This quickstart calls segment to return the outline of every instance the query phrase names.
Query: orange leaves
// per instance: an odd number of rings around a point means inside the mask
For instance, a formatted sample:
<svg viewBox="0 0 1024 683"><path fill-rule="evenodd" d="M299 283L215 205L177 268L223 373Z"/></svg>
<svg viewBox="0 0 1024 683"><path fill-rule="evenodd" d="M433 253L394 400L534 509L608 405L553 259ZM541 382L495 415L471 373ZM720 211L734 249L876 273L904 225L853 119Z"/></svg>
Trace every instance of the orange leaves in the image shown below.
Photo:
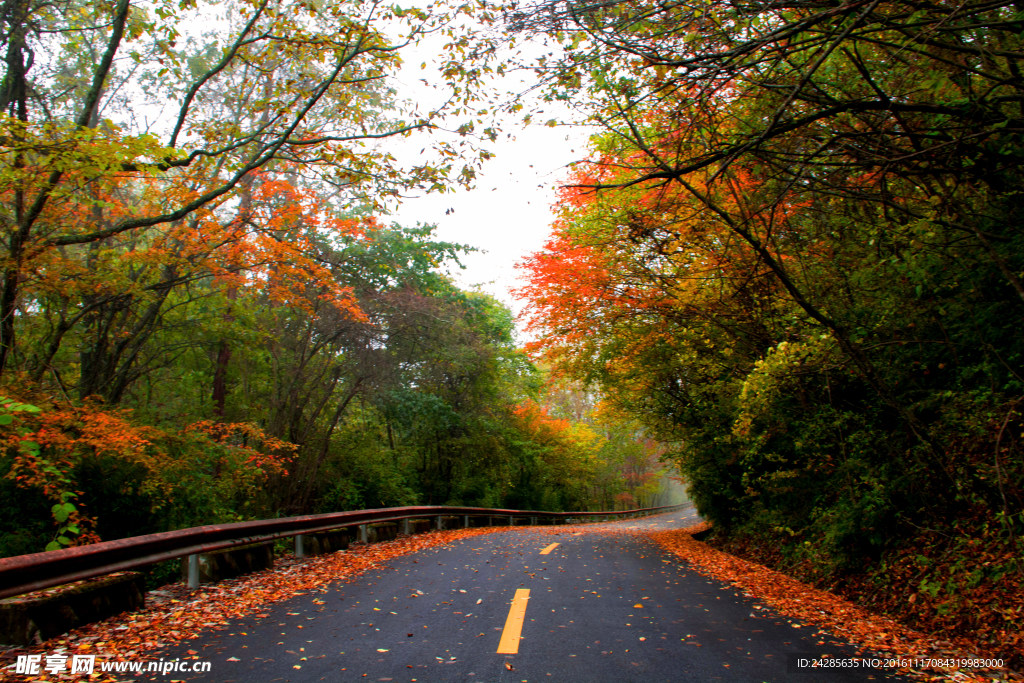
<svg viewBox="0 0 1024 683"><path fill-rule="evenodd" d="M593 314L599 309L625 305L629 306L637 303L636 298L616 287L609 255L596 247L578 241L556 228L556 234L544 245L544 250L519 263L517 267L525 273L526 285L514 291L516 297L527 302L527 311L530 316L527 329L549 331L556 338L567 344L571 344L599 331L601 320ZM535 344L527 347L532 350L538 348Z"/></svg>
<svg viewBox="0 0 1024 683"><path fill-rule="evenodd" d="M81 509L80 495L71 471L84 456L112 456L152 467L149 438L160 433L152 428L134 426L128 421L122 411L102 411L91 401L80 407L54 402L50 405L9 414L0 440L14 456L7 476L24 488L37 488L52 504L52 516L56 526L55 537L46 549L96 542L101 539L92 531L94 520Z"/></svg>
<svg viewBox="0 0 1024 683"><path fill-rule="evenodd" d="M30 648L33 653L49 653L59 646L69 654L93 654L97 656L97 672L90 680L107 683L123 680L123 675L99 674L99 662L122 661L154 657L159 649L179 641L197 638L202 631L226 624L228 620L244 617L267 618L266 607L306 591L321 590L332 581L354 581L365 571L379 567L382 562L423 549L486 533L494 533L495 529L461 529L433 532L370 545L353 545L347 551L300 560L289 557L277 561L272 569L204 586L199 591L191 591L179 583L147 594L147 607L141 612L126 614L76 629L67 634ZM202 651L197 647L192 656Z"/></svg>
<svg viewBox="0 0 1024 683"><path fill-rule="evenodd" d="M122 454L135 453L151 443L146 437L159 433L154 428L134 425L125 419L128 411L102 411L94 404L87 403L84 407L42 413L40 430L35 434L35 439L43 445L68 450L82 447L93 450L98 454Z"/></svg>
<svg viewBox="0 0 1024 683"><path fill-rule="evenodd" d="M0 443L14 456L8 476L22 488L39 490L52 506L58 541L65 546L101 540L90 531L93 522L88 513L89 498L75 481L75 471L81 464L107 457L136 471L143 471L138 493L150 496L154 506L162 505L184 486L205 486L208 499L240 499L232 515L244 514L243 502L254 498L270 474L287 475L286 463L298 447L269 435L253 424L197 422L174 434L133 423L129 411L108 408L93 399L79 406L60 400L45 400L30 396L42 409L33 413L10 407L0 422Z"/></svg>
<svg viewBox="0 0 1024 683"><path fill-rule="evenodd" d="M530 400L520 403L513 411L514 426L531 445L531 449L544 464L545 473L568 490L575 490L582 501L586 496L585 489L594 477L599 456L607 440L583 422L573 422L551 416L546 408Z"/></svg>
<svg viewBox="0 0 1024 683"><path fill-rule="evenodd" d="M829 592L816 589L786 575L717 550L693 539L691 535L709 529L707 522L681 530L649 532L652 539L664 548L697 567L701 572L739 588L786 616L814 625L849 639L863 648L869 649L877 656L911 659L974 659L981 648L978 643L962 640L955 645L934 639L905 627L890 618L874 614ZM960 681L985 681L993 680L976 668L973 672L963 670L948 678ZM920 680L943 680L946 676L937 677L934 671L906 671Z"/></svg>
<svg viewBox="0 0 1024 683"><path fill-rule="evenodd" d="M764 191L763 171L734 164L717 172L707 169L689 174L681 182L655 181L632 184L636 172L650 164L649 152L607 136L595 138L592 162L568 179L573 186L560 193L561 213L545 248L519 264L525 285L514 292L524 302L528 328L539 337L526 348L548 362L557 374L597 384L612 401L631 410L649 428L672 430L679 425L661 405L644 414L644 407L663 402L694 405L686 396L691 386L710 387L728 374L746 372L749 350L743 342L763 334L765 309L790 307L783 290L744 234L764 241L770 234L772 248L780 252L776 261L782 263L791 244L806 254L805 242L789 239L797 231L792 224L805 207L796 197L781 197ZM651 112L651 129L669 132L652 136L651 145L694 145L674 135L677 112ZM680 151L660 150L670 157Z"/></svg>
<svg viewBox="0 0 1024 683"><path fill-rule="evenodd" d="M578 456L594 447L596 442L600 441L600 437L583 423L574 423L564 419L555 418L549 415L548 410L529 399L519 404L512 412L517 420L519 429L525 433L536 443L554 448L559 451L573 451Z"/></svg>
<svg viewBox="0 0 1024 683"><path fill-rule="evenodd" d="M285 461L299 449L296 445L269 435L257 426L249 423L215 423L207 420L194 423L186 427L186 431L207 434L219 443L227 445L245 455L245 464L259 469L266 474L274 473L286 476ZM251 446L250 442L262 445L261 449Z"/></svg>
<svg viewBox="0 0 1024 683"><path fill-rule="evenodd" d="M514 408L512 412L519 419L521 429L528 431L539 436L545 435L550 438L568 431L572 426L569 421L551 417L545 408L532 401L528 400L521 403Z"/></svg>
<svg viewBox="0 0 1024 683"><path fill-rule="evenodd" d="M591 190L571 188L562 193L562 214L543 250L519 264L527 284L514 292L518 298L526 300L529 329L546 333L544 341L533 345L572 353L574 348L595 344L614 333L616 327L642 317L649 327L652 318L673 316L728 281L741 266L723 226L677 188L655 187L637 187L597 193ZM615 166L607 159L604 170L589 168L587 174L577 174L569 182L591 182L596 172L607 177Z"/></svg>
<svg viewBox="0 0 1024 683"><path fill-rule="evenodd" d="M340 285L330 266L321 257L322 246L338 239L360 239L377 223L374 218L342 218L321 194L295 186L282 175L290 170L285 166L270 172L253 172L241 193L241 206L231 221L214 212L199 213L191 223L179 225L162 244L174 244L175 258L208 271L222 286L262 292L276 303L312 312L317 300L356 320L366 319L350 288Z"/></svg>
<svg viewBox="0 0 1024 683"><path fill-rule="evenodd" d="M127 411L104 411L91 401L80 407L55 402L37 414L23 414L16 430L5 431L3 438L8 446L17 446L20 441L38 444L39 450L34 454L21 449L16 457L9 476L28 486L39 486L46 496L57 499L60 490L66 487L65 478L76 461L84 455L112 455L145 463L149 458L146 449L153 437L161 434L156 429L134 425L126 419Z"/></svg>
<svg viewBox="0 0 1024 683"><path fill-rule="evenodd" d="M75 246L58 249L41 234L26 245L21 260L21 288L27 298L53 296L78 306L101 297L130 297L138 301L164 289L159 281L186 282L212 276L219 286L261 293L275 303L310 311L321 303L356 321L366 319L351 289L339 283L331 265L322 258L323 247L339 239L360 240L375 219L339 217L337 209L312 189L296 187L285 175L294 169L282 164L272 172L254 172L233 191L191 213L188 219L113 234L91 247ZM197 200L218 178L208 176L215 171L200 163L165 177L139 179L116 174L90 185L90 192L76 190L47 205L47 232L82 233L140 215L161 213L168 204L186 205Z"/></svg>

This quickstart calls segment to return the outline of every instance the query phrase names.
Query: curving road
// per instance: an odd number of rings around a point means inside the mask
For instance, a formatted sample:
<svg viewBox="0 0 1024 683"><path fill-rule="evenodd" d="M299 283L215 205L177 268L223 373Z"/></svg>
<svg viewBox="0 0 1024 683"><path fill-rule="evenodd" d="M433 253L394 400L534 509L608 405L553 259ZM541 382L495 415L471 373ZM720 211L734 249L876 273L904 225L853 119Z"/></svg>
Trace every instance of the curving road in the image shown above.
<svg viewBox="0 0 1024 683"><path fill-rule="evenodd" d="M188 676L177 674L151 679L280 683L328 681L558 683L836 681L904 680L877 670L794 670L792 658L825 652L850 655L855 649L812 626L784 618L726 584L708 579L630 530L685 527L697 521L693 510L644 519L576 527L526 529L480 536L392 560L387 567L349 583L337 583L264 609L271 617L235 620L226 630L210 633L161 654L167 660L197 652L196 658L212 662L211 673Z"/></svg>

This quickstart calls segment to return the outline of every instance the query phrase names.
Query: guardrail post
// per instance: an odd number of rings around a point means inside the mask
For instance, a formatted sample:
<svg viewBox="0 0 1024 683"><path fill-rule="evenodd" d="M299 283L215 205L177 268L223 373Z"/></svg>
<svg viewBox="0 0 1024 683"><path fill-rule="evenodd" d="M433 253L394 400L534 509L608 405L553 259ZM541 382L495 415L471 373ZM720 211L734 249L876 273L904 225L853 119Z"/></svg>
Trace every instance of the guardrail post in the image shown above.
<svg viewBox="0 0 1024 683"><path fill-rule="evenodd" d="M408 535L410 534L410 520L411 519L407 518L403 520L403 534Z"/></svg>
<svg viewBox="0 0 1024 683"><path fill-rule="evenodd" d="M298 534L294 536L294 556L297 558L301 558L305 556L304 553L303 536L302 534Z"/></svg>
<svg viewBox="0 0 1024 683"><path fill-rule="evenodd" d="M368 544L368 539L367 524L361 524L357 526L359 526L360 540L363 544Z"/></svg>
<svg viewBox="0 0 1024 683"><path fill-rule="evenodd" d="M509 526L514 526L514 517L510 515L508 518L509 522Z"/></svg>
<svg viewBox="0 0 1024 683"><path fill-rule="evenodd" d="M469 528L470 525L469 520L469 515L464 515L464 528Z"/></svg>
<svg viewBox="0 0 1024 683"><path fill-rule="evenodd" d="M442 517L443 516L439 515L436 518L436 524L435 529L438 530L442 530L443 528L443 524Z"/></svg>
<svg viewBox="0 0 1024 683"><path fill-rule="evenodd" d="M188 587L191 589L197 589L199 586L199 558L198 554L192 554L188 556Z"/></svg>
<svg viewBox="0 0 1024 683"><path fill-rule="evenodd" d="M488 527L493 526L493 516L488 516Z"/></svg>
<svg viewBox="0 0 1024 683"><path fill-rule="evenodd" d="M535 516L533 517L531 517L531 524L532 526L536 526L537 524L537 517Z"/></svg>

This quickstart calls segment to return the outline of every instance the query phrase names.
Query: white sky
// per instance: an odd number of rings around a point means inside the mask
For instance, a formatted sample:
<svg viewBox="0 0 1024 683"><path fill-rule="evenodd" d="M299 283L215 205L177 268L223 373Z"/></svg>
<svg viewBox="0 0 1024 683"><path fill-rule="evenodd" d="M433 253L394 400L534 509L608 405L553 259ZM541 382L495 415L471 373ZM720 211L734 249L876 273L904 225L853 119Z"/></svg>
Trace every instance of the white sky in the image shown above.
<svg viewBox="0 0 1024 683"><path fill-rule="evenodd" d="M586 133L578 128L549 127L535 124L524 129L519 125L510 140L503 136L493 147L496 156L484 164L474 190L408 199L394 212L393 220L406 226L418 222L436 224L438 239L466 244L483 250L463 257L464 270L453 273L458 283L465 288L482 284L482 289L508 305L517 313L523 308L512 297L510 289L519 285L514 265L543 246L550 232L556 188L567 177L567 164L582 157L585 151Z"/></svg>
<svg viewBox="0 0 1024 683"><path fill-rule="evenodd" d="M539 122L526 126L511 117L499 122L500 135L496 143L481 145L496 154L477 172L476 188L404 200L389 219L409 227L418 222L437 225L437 239L469 245L480 250L461 259L466 269L452 273L459 285L467 289L477 286L506 304L518 315L523 306L513 298L510 289L520 286L515 264L541 248L549 236L557 187L567 179L570 163L586 157L588 136L594 131L593 127L562 125L550 127L545 124L548 119L570 120L571 114L550 103L542 104L533 99L525 104L523 114L533 109ZM439 40L430 39L402 53L405 63L397 78L398 96L416 101L424 110L448 96L443 90L425 87L420 79L439 81L436 70ZM529 88L528 76L510 75L495 81L495 87L510 92L523 92ZM549 49L522 43L516 49L521 53ZM407 144L417 149L422 146L422 139L415 136ZM521 337L524 322L518 324Z"/></svg>

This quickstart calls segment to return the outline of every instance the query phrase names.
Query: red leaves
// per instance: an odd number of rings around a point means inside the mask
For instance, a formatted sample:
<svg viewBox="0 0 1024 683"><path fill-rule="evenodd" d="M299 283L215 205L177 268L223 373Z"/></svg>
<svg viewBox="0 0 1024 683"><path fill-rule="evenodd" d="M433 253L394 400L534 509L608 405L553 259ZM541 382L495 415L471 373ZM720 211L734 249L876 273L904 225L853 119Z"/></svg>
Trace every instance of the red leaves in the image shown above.
<svg viewBox="0 0 1024 683"><path fill-rule="evenodd" d="M220 443L227 443L248 456L244 462L259 469L266 473L276 473L287 475L283 459L293 454L298 450L298 446L270 435L256 425L248 423L217 423L207 420L191 424L185 428L185 432L200 432L210 436ZM263 446L259 450L249 445L250 441Z"/></svg>
<svg viewBox="0 0 1024 683"><path fill-rule="evenodd" d="M95 521L82 511L81 492L69 473L82 458L93 456L112 456L152 468L154 457L149 448L152 439L161 434L157 429L132 424L128 419L128 411L102 409L98 403L90 400L78 407L67 401L44 399L29 398L40 405L29 411L17 411L0 435L0 442L14 457L8 476L23 488L38 488L52 505L52 512L56 528L55 540L48 545L47 549L92 543L101 540L92 530Z"/></svg>
<svg viewBox="0 0 1024 683"><path fill-rule="evenodd" d="M864 573L846 578L841 588L843 594L874 610L886 613L920 630L938 635L948 640L963 638L984 644L992 656L1016 658L1011 663L1019 668L1024 661L1024 576L1017 570L1020 554L1019 545L1002 534L998 528L962 516L959 523L944 533L923 530L916 536L882 556L879 562L865 568ZM875 587L882 582L891 589L879 592Z"/></svg>

